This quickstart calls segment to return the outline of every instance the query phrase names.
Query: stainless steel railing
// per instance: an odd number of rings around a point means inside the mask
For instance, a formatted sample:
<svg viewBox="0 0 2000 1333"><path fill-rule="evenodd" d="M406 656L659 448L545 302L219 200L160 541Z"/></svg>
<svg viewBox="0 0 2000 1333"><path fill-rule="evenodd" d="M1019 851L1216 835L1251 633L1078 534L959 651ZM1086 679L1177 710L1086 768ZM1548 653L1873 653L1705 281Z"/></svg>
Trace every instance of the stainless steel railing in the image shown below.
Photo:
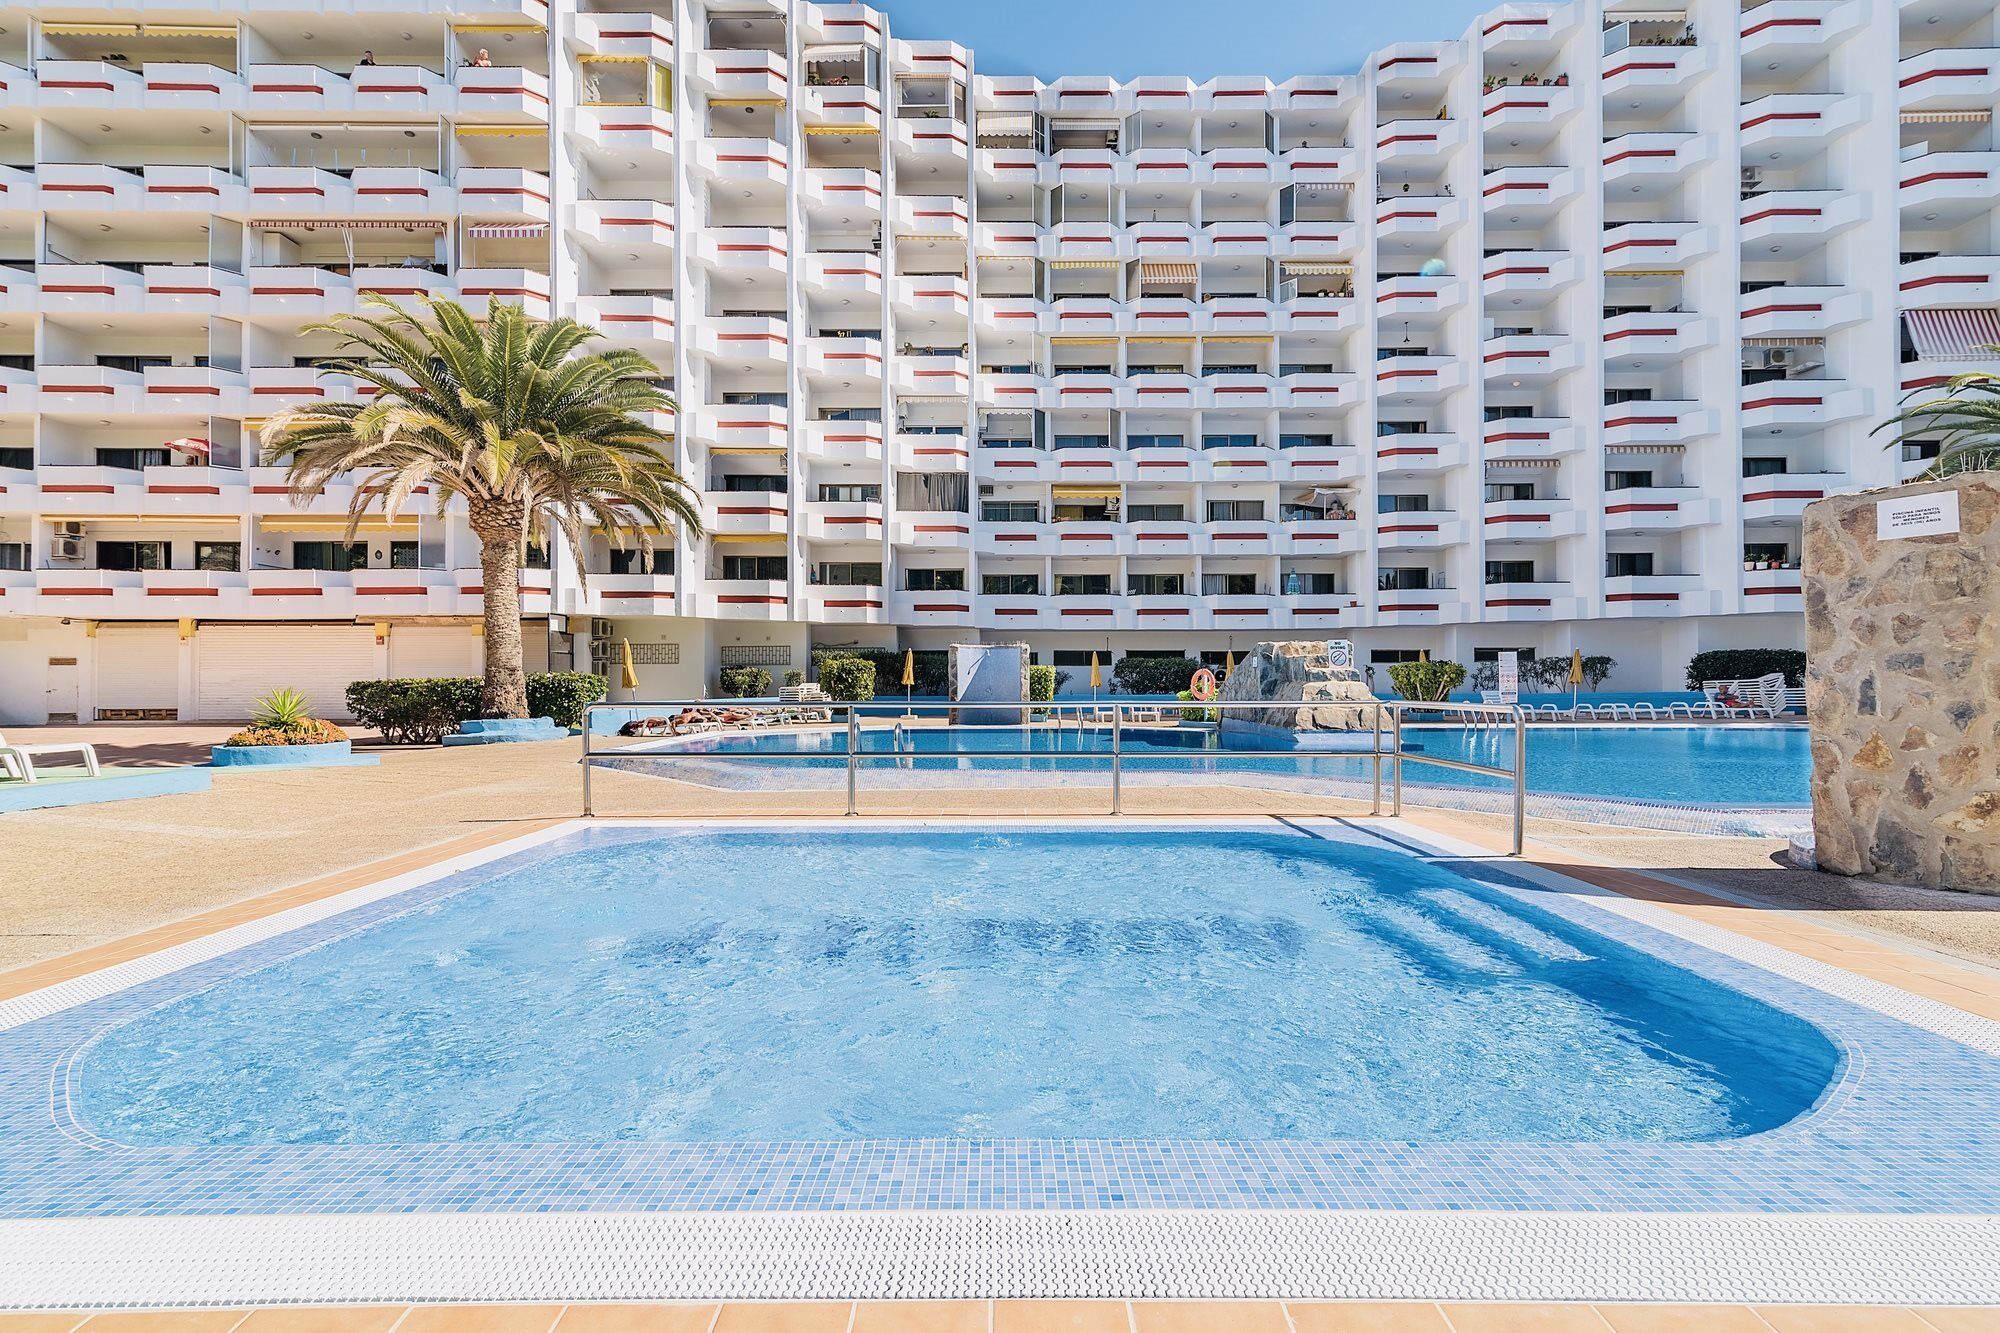
<svg viewBox="0 0 2000 1333"><path fill-rule="evenodd" d="M1522 854L1527 790L1526 716L1522 709L1480 704L1378 700L1357 705L1338 700L1149 702L1126 700L1084 701L1067 699L1024 703L984 702L942 703L734 700L621 701L587 705L582 716L582 815L594 816L592 773L598 765L656 760L670 766L677 761L827 764L828 753L808 750L716 752L596 746L592 718L603 714L670 719L688 710L761 716L826 715L816 728L844 730L846 815L859 816L860 770L869 762L924 759L1047 758L1108 761L1111 814L1123 815L1126 736L1137 715L1174 715L1193 710L1257 712L1358 706L1372 711L1372 726L1365 731L1331 734L1370 735L1373 743L1359 751L1282 748L1149 747L1143 757L1151 764L1186 757L1366 759L1370 769L1371 815L1383 815L1386 765L1390 817L1404 814L1404 762L1503 779L1511 789L1512 855ZM999 734L1031 728L1101 728L1110 739L1109 751L1064 751L998 744L993 748L941 751L906 747L896 724L920 716L947 720L961 712L984 716L1000 713L1017 715L1019 722L976 727ZM1511 766L1505 766L1405 749L1406 721L1426 717L1512 732ZM890 736L888 748L862 749L863 732ZM753 729L730 731L734 735L787 734ZM867 716L893 725L864 729ZM710 734L705 729L682 731L679 735Z"/></svg>

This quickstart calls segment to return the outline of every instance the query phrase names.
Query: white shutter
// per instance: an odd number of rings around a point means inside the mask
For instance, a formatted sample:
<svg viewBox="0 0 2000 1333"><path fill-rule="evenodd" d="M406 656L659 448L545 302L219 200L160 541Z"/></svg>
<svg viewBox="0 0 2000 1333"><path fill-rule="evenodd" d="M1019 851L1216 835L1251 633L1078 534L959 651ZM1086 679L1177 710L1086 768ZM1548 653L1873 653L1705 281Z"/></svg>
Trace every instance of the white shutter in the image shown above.
<svg viewBox="0 0 2000 1333"><path fill-rule="evenodd" d="M94 706L99 717L127 710L174 710L178 709L180 640L176 625L117 625L103 624L98 627L95 642L95 687Z"/></svg>
<svg viewBox="0 0 2000 1333"><path fill-rule="evenodd" d="M315 716L338 721L350 719L344 692L351 681L376 678L374 633L370 625L203 625L196 638L197 710L201 720L234 721L248 718L258 698L280 688L298 689L306 695Z"/></svg>
<svg viewBox="0 0 2000 1333"><path fill-rule="evenodd" d="M467 626L436 626L394 625L391 630L389 642L389 676L396 678L459 677L482 675L482 640Z"/></svg>

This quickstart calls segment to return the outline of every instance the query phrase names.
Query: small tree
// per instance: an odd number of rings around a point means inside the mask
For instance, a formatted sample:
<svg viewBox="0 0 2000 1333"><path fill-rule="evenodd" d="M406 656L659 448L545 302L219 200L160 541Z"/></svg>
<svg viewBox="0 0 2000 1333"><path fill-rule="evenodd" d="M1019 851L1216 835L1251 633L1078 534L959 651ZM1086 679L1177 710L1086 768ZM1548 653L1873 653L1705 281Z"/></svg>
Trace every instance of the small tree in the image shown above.
<svg viewBox="0 0 2000 1333"><path fill-rule="evenodd" d="M818 684L832 699L845 702L868 702L874 700L876 689L876 668L873 662L857 657L826 656L820 659L818 665Z"/></svg>
<svg viewBox="0 0 2000 1333"><path fill-rule="evenodd" d="M1411 701L1434 702L1445 700L1466 678L1466 670L1461 664L1450 661L1420 661L1391 664L1388 669L1391 682L1401 697Z"/></svg>

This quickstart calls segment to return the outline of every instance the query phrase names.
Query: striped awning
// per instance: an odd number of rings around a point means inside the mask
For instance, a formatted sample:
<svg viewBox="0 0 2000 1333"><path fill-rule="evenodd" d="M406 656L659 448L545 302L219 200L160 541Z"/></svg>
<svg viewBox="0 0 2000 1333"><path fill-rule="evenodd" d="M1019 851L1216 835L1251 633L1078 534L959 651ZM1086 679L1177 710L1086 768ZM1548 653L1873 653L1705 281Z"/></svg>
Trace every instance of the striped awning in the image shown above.
<svg viewBox="0 0 2000 1333"><path fill-rule="evenodd" d="M1907 124L1987 123L1992 119L1992 110L1960 110L1956 111L1928 111L1906 112L1901 114L1900 123Z"/></svg>
<svg viewBox="0 0 2000 1333"><path fill-rule="evenodd" d="M1049 340L1051 346L1116 346L1119 340L1114 337L1052 336Z"/></svg>
<svg viewBox="0 0 2000 1333"><path fill-rule="evenodd" d="M1116 131L1123 128L1122 120L1115 118L1051 118L1051 130L1062 131Z"/></svg>
<svg viewBox="0 0 2000 1333"><path fill-rule="evenodd" d="M1660 444L1607 444L1602 447L1606 455L1644 455L1677 454L1685 452L1685 445L1662 443Z"/></svg>
<svg viewBox="0 0 2000 1333"><path fill-rule="evenodd" d="M1333 181L1301 181L1293 183L1295 188L1302 191L1344 191L1353 189L1353 182L1346 180L1335 180Z"/></svg>
<svg viewBox="0 0 2000 1333"><path fill-rule="evenodd" d="M1771 337L1745 337L1741 339L1743 347L1776 348L1817 347L1825 346L1825 339L1821 337L1799 336L1795 337L1773 336Z"/></svg>
<svg viewBox="0 0 2000 1333"><path fill-rule="evenodd" d="M1140 282L1142 286L1191 286L1197 281L1198 273L1197 265L1185 262L1142 261L1140 265Z"/></svg>
<svg viewBox="0 0 2000 1333"><path fill-rule="evenodd" d="M546 126L523 125L478 125L462 124L454 127L454 133L461 137L545 137L548 131Z"/></svg>
<svg viewBox="0 0 2000 1333"><path fill-rule="evenodd" d="M1089 485L1073 484L1069 485L1057 484L1052 487L1052 497L1056 499L1122 499L1122 489L1116 486Z"/></svg>
<svg viewBox="0 0 2000 1333"><path fill-rule="evenodd" d="M1676 23L1686 21L1688 13L1684 10L1606 10L1604 16L1606 23Z"/></svg>
<svg viewBox="0 0 2000 1333"><path fill-rule="evenodd" d="M880 133L878 125L855 124L853 125L806 125L802 127L804 133L809 136L847 136L872 135Z"/></svg>
<svg viewBox="0 0 2000 1333"><path fill-rule="evenodd" d="M1604 276L1609 279L1679 278L1685 276L1684 270L1676 269L1651 270L1647 269L1636 269L1632 270L1607 271Z"/></svg>
<svg viewBox="0 0 2000 1333"><path fill-rule="evenodd" d="M310 219L253 219L250 225L254 230L347 231L417 231L440 232L446 229L447 223L433 220L341 219L314 218Z"/></svg>
<svg viewBox="0 0 2000 1333"><path fill-rule="evenodd" d="M1353 272L1352 264L1325 261L1303 260L1280 260L1284 273L1288 275L1335 276L1351 276Z"/></svg>
<svg viewBox="0 0 2000 1333"><path fill-rule="evenodd" d="M773 446L754 446L712 445L707 449L710 455L784 455L787 451L784 445Z"/></svg>
<svg viewBox="0 0 2000 1333"><path fill-rule="evenodd" d="M1993 348L2000 343L2000 309L1985 307L1958 309L1912 309L1904 312L1904 321L1920 360L1939 361L1991 360L2000 356Z"/></svg>
<svg viewBox="0 0 2000 1333"><path fill-rule="evenodd" d="M1049 261L1049 267L1057 269L1101 269L1121 267L1123 261L1112 259L1058 259Z"/></svg>
<svg viewBox="0 0 2000 1333"><path fill-rule="evenodd" d="M980 137L1032 138L1034 131L1034 116L1029 113L1002 112L998 113L980 113L977 123L977 132Z"/></svg>
<svg viewBox="0 0 2000 1333"><path fill-rule="evenodd" d="M1554 459L1512 459L1490 460L1486 464L1487 469L1553 469L1560 466L1559 461Z"/></svg>
<svg viewBox="0 0 2000 1333"><path fill-rule="evenodd" d="M467 235L476 239L538 239L547 235L548 223L529 223L525 224L473 224L466 227Z"/></svg>
<svg viewBox="0 0 2000 1333"><path fill-rule="evenodd" d="M803 63L858 62L864 60L866 55L866 48L858 44L823 46L807 49L802 55Z"/></svg>

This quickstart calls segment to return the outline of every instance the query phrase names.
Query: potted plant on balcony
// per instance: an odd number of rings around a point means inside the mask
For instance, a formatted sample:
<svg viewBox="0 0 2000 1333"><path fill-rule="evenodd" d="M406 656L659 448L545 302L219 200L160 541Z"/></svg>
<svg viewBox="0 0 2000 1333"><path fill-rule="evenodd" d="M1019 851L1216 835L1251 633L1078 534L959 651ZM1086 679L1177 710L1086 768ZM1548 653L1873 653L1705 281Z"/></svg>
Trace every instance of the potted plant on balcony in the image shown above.
<svg viewBox="0 0 2000 1333"><path fill-rule="evenodd" d="M280 688L256 700L249 727L230 736L223 744L211 747L211 764L215 767L305 767L374 764L379 761L371 756L353 756L347 734L335 724L312 716L306 695L296 689Z"/></svg>

